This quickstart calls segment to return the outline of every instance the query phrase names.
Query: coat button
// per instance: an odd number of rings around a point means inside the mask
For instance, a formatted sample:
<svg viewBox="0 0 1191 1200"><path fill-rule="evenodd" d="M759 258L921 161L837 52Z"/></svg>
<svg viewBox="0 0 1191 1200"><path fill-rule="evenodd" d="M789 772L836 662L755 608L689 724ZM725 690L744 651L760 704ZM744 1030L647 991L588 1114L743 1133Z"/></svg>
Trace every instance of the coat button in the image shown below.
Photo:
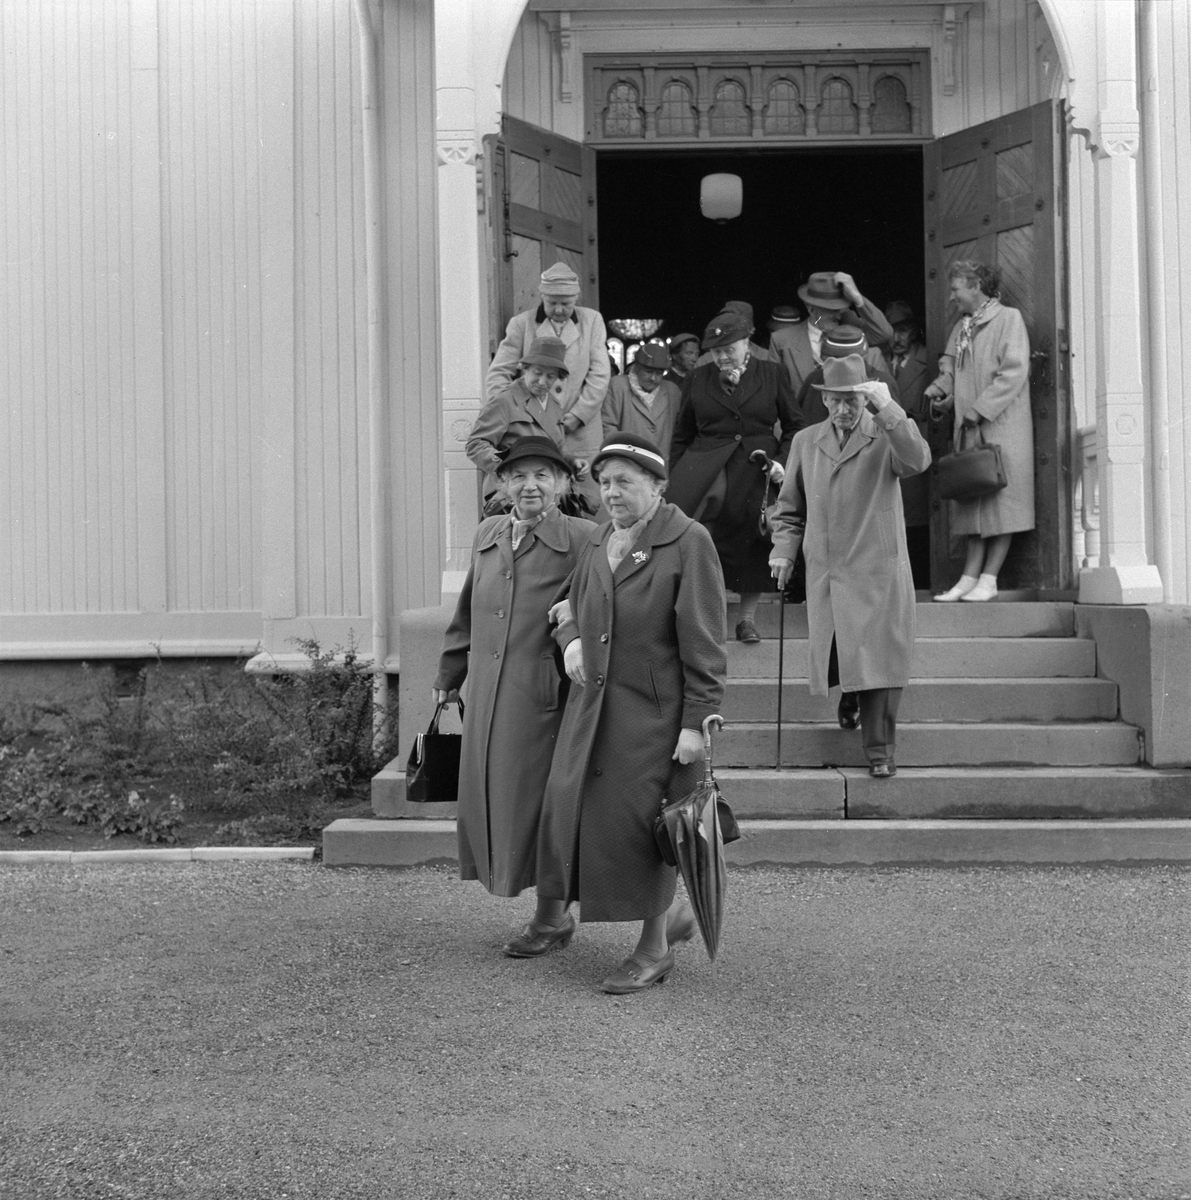
<svg viewBox="0 0 1191 1200"><path fill-rule="evenodd" d="M738 434L736 434L734 439L737 443L738 442L742 441L742 435Z"/></svg>
<svg viewBox="0 0 1191 1200"><path fill-rule="evenodd" d="M597 685L602 686L604 682L604 675L599 675L596 679Z"/></svg>
<svg viewBox="0 0 1191 1200"><path fill-rule="evenodd" d="M602 776L602 769L598 767L594 769L593 774L596 776Z"/></svg>
<svg viewBox="0 0 1191 1200"><path fill-rule="evenodd" d="M605 634L601 634L600 639L600 643L608 643L608 636L605 632Z"/></svg>

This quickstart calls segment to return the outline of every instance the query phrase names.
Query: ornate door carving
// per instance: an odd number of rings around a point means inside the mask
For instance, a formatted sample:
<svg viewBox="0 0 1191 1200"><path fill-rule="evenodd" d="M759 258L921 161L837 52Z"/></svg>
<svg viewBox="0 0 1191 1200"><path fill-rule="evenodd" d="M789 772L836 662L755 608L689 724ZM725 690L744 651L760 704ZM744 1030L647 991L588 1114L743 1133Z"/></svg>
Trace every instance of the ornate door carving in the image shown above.
<svg viewBox="0 0 1191 1200"><path fill-rule="evenodd" d="M1034 419L1036 530L1016 536L1001 578L1001 588L1070 589L1073 584L1071 494L1071 435L1065 255L1064 126L1060 102L1049 101L932 142L925 150L927 348L932 361L936 361L958 316L948 297L947 267L959 259L977 259L1001 268L1003 302L1022 311L1031 342L1031 400ZM950 545L947 504L932 497L932 583L948 587L957 577L963 560L963 544ZM931 442L936 457L951 448L942 430Z"/></svg>

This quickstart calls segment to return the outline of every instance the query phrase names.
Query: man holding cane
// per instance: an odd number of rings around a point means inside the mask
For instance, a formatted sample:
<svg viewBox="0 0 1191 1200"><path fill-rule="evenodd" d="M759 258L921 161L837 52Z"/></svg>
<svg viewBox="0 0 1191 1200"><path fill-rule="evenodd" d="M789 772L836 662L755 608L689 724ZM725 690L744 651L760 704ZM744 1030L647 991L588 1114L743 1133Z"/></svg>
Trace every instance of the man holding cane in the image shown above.
<svg viewBox="0 0 1191 1200"><path fill-rule="evenodd" d="M885 383L868 380L864 361L858 354L825 361L822 393L829 420L796 433L773 521L773 546L768 564L780 590L787 583L800 545L806 562L810 651L809 692L825 696L837 683L841 688L838 717L841 728L860 730L871 777L888 778L895 773L896 716L902 690L909 679L915 632L915 596L906 542L900 479L922 473L931 463L930 451L915 423L893 399Z"/></svg>

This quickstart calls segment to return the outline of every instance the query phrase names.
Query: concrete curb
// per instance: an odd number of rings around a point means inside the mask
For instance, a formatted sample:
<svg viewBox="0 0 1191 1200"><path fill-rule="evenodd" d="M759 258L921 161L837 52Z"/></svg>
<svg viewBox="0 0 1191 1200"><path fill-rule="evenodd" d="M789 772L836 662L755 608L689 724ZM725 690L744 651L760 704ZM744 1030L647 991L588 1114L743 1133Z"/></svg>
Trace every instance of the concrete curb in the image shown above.
<svg viewBox="0 0 1191 1200"><path fill-rule="evenodd" d="M315 847L211 847L107 850L103 851L56 851L52 850L0 851L0 865L32 865L46 863L77 865L123 863L157 863L296 860L309 861L313 860Z"/></svg>

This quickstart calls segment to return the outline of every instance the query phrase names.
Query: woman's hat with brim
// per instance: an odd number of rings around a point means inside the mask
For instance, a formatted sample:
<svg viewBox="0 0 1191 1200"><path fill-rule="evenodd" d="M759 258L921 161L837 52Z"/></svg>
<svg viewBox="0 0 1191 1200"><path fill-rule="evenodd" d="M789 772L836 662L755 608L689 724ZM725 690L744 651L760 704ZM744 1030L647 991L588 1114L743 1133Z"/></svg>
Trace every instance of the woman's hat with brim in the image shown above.
<svg viewBox="0 0 1191 1200"><path fill-rule="evenodd" d="M774 308L771 313L768 324L771 331L798 323L802 320L800 312L792 306L786 305L781 305Z"/></svg>
<svg viewBox="0 0 1191 1200"><path fill-rule="evenodd" d="M842 286L835 281L835 272L817 272L810 275L806 284L799 287L798 294L806 304L825 309L837 309L842 310L850 307L850 302L844 294Z"/></svg>
<svg viewBox="0 0 1191 1200"><path fill-rule="evenodd" d="M709 350L728 345L741 340L747 340L754 331L751 323L740 314L735 312L726 311L720 313L710 322L705 331L702 342L702 350Z"/></svg>
<svg viewBox="0 0 1191 1200"><path fill-rule="evenodd" d="M565 362L566 344L560 339L552 337L541 337L533 340L526 355L519 362L522 367L533 365L558 371L561 378L565 378L569 373Z"/></svg>
<svg viewBox="0 0 1191 1200"><path fill-rule="evenodd" d="M854 392L862 389L868 382L866 365L861 355L853 354L840 358L826 358L823 364L823 383L810 385L821 392Z"/></svg>
<svg viewBox="0 0 1191 1200"><path fill-rule="evenodd" d="M665 459L656 445L648 439L632 433L621 431L609 435L603 442L599 451L591 461L591 469L594 475L601 464L610 458L620 458L633 463L662 480L667 479L667 467Z"/></svg>
<svg viewBox="0 0 1191 1200"><path fill-rule="evenodd" d="M692 342L698 345L700 340L697 334L687 332L683 332L673 336L669 341L669 348L672 354L678 350L682 345L688 342Z"/></svg>
<svg viewBox="0 0 1191 1200"><path fill-rule="evenodd" d="M655 342L647 342L639 346L634 357L632 365L664 371L670 367L670 353L666 346Z"/></svg>
<svg viewBox="0 0 1191 1200"><path fill-rule="evenodd" d="M847 325L838 325L824 333L821 345L821 355L824 360L831 358L842 358L851 355L862 355L868 348L866 336L859 328Z"/></svg>
<svg viewBox="0 0 1191 1200"><path fill-rule="evenodd" d="M516 461L527 459L537 459L549 462L560 467L569 475L574 476L574 466L562 453L550 438L539 435L526 435L514 441L504 453L502 461L497 470L498 475Z"/></svg>

